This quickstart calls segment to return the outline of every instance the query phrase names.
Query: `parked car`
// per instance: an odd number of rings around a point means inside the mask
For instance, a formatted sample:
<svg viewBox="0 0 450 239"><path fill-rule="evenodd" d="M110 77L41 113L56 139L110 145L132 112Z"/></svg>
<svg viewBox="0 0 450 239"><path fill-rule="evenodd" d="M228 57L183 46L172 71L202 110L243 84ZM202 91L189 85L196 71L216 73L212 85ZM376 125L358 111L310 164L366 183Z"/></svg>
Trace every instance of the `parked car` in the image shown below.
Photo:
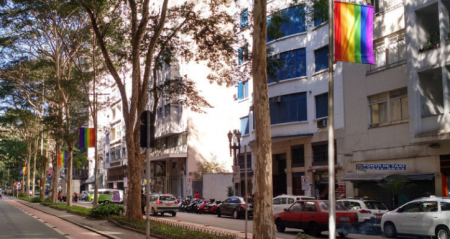
<svg viewBox="0 0 450 239"><path fill-rule="evenodd" d="M288 208L281 212L274 214L274 220L276 227L279 232L284 232L286 228L294 228L301 229L306 233L317 238L321 233L323 231L328 231L328 221L329 211L328 213L329 206L328 201L322 200L304 200L302 201L297 201ZM351 212L344 206L340 202L336 202L336 230L340 237L346 237L349 233L356 225L358 222L358 216L356 212Z"/></svg>
<svg viewBox="0 0 450 239"><path fill-rule="evenodd" d="M315 200L315 198L314 197L306 196L286 195L284 194L273 198L273 205L274 213L282 212L284 209L290 207L295 201L304 200Z"/></svg>
<svg viewBox="0 0 450 239"><path fill-rule="evenodd" d="M115 189L98 189L98 203L123 203L123 190ZM93 202L94 196L94 191L90 191L88 197L88 201Z"/></svg>
<svg viewBox="0 0 450 239"><path fill-rule="evenodd" d="M382 216L388 211L387 207L382 203L378 201L365 198L348 198L344 199L337 200L340 202L351 211L357 212L359 222L358 226L360 230L365 230L367 225L368 229L377 231L381 229L380 224Z"/></svg>
<svg viewBox="0 0 450 239"><path fill-rule="evenodd" d="M218 206L216 211L218 216L219 217L223 216L221 215L231 216L236 219L237 219L241 217L245 217L245 209L247 206L247 213L248 217L252 217L253 215L253 198L248 198L248 204L246 203L244 197L233 196L226 199L219 205Z"/></svg>
<svg viewBox="0 0 450 239"><path fill-rule="evenodd" d="M176 212L178 211L178 202L176 198L173 195L169 194L154 194L150 195L150 209L153 215L153 216L157 216L159 212L162 216L165 213L169 213L173 215L171 216L176 216ZM147 210L147 208L144 209Z"/></svg>
<svg viewBox="0 0 450 239"><path fill-rule="evenodd" d="M434 236L439 239L449 238L450 212L450 199L439 197L432 196L428 197L416 199L407 203L392 211L390 211L384 214L381 220L381 228L387 238L394 238L401 234L423 236L429 237Z"/></svg>

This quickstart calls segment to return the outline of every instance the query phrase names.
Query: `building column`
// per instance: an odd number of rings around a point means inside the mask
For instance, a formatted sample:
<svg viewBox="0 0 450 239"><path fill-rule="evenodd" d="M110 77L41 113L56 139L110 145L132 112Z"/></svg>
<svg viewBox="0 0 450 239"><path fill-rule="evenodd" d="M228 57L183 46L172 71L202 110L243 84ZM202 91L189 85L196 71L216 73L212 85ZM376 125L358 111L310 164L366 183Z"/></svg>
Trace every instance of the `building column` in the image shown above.
<svg viewBox="0 0 450 239"><path fill-rule="evenodd" d="M287 189L287 193L288 195L292 195L293 194L293 190L292 173L292 153L290 147L289 148L286 153L286 175L287 183L286 181Z"/></svg>

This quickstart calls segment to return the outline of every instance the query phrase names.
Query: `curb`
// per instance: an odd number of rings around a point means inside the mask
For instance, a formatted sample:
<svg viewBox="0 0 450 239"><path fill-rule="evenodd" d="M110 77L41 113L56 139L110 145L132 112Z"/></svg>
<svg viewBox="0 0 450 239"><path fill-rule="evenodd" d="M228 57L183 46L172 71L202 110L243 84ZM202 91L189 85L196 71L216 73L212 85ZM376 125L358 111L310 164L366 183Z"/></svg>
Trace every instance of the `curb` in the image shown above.
<svg viewBox="0 0 450 239"><path fill-rule="evenodd" d="M121 239L121 238L107 234L90 227L74 222L58 216L48 212L46 212L37 208L31 207L26 204L22 202L22 200L14 198L13 200L18 202L26 206L42 212L59 218L63 220L71 223L78 226L88 230L96 233L105 237L112 239ZM77 214L72 214L75 215ZM56 208L55 210L57 210ZM77 216L79 216L78 214Z"/></svg>
<svg viewBox="0 0 450 239"><path fill-rule="evenodd" d="M132 228L122 225L115 221L110 219L107 220L115 224L116 226L129 230L142 234L146 235L146 232L143 232L139 230ZM167 238L157 235L150 233L150 236L153 237L161 239L170 239L168 238Z"/></svg>

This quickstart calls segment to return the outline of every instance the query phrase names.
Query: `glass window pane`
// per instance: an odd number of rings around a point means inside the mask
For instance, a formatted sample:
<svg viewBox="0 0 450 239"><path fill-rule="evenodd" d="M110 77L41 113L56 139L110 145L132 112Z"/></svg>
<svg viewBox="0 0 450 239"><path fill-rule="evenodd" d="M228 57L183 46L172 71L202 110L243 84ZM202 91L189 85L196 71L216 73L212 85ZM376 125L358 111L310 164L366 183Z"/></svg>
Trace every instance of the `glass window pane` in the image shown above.
<svg viewBox="0 0 450 239"><path fill-rule="evenodd" d="M378 104L375 104L370 106L371 110L371 123L374 124L378 123L380 122L379 117L379 111Z"/></svg>
<svg viewBox="0 0 450 239"><path fill-rule="evenodd" d="M377 68L384 67L386 64L386 51L384 46L380 46L375 49L375 64Z"/></svg>
<svg viewBox="0 0 450 239"><path fill-rule="evenodd" d="M391 101L390 107L391 115L391 120L397 120L401 119L401 104L400 99L394 99L392 100Z"/></svg>
<svg viewBox="0 0 450 239"><path fill-rule="evenodd" d="M402 119L405 119L409 118L408 105L408 98L402 98L401 101L402 107L401 105L402 114L401 112L402 116Z"/></svg>
<svg viewBox="0 0 450 239"><path fill-rule="evenodd" d="M388 119L387 114L387 103L380 103L379 106L379 118L380 122L387 122Z"/></svg>

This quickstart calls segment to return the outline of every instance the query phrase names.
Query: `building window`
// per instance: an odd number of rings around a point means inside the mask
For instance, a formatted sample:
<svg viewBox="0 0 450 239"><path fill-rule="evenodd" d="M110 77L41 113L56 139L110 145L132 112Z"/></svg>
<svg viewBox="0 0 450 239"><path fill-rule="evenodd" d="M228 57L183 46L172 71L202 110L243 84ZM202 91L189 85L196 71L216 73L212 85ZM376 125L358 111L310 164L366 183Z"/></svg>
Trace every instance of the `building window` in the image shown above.
<svg viewBox="0 0 450 239"><path fill-rule="evenodd" d="M116 129L114 128L111 129L111 135L110 133L111 137L111 141L114 141L116 138Z"/></svg>
<svg viewBox="0 0 450 239"><path fill-rule="evenodd" d="M312 145L313 155L313 165L324 165L328 164L328 142L323 142L319 143ZM335 162L336 164L337 155L335 150Z"/></svg>
<svg viewBox="0 0 450 239"><path fill-rule="evenodd" d="M115 158L116 160L120 159L120 147L116 147L115 150L116 151Z"/></svg>
<svg viewBox="0 0 450 239"><path fill-rule="evenodd" d="M126 145L122 146L122 157L124 158L128 157L127 156L126 146L124 146Z"/></svg>
<svg viewBox="0 0 450 239"><path fill-rule="evenodd" d="M442 68L435 68L422 72L418 73L420 86L419 90L424 93L421 95L421 116L423 117L441 114L444 113L444 90L442 78Z"/></svg>
<svg viewBox="0 0 450 239"><path fill-rule="evenodd" d="M170 106L170 104L166 104L164 107L165 112L164 115L166 117L170 115L170 109L171 111Z"/></svg>
<svg viewBox="0 0 450 239"><path fill-rule="evenodd" d="M304 149L303 145L297 145L299 146L295 146L291 147L292 167L304 167Z"/></svg>
<svg viewBox="0 0 450 239"><path fill-rule="evenodd" d="M245 82L239 82L238 85L238 99L243 99L248 98L248 94L249 94L248 88L249 86L248 81L243 81Z"/></svg>
<svg viewBox="0 0 450 239"><path fill-rule="evenodd" d="M302 76L306 76L306 53L305 48L300 48L302 49L298 49L278 54L275 57L280 59L282 62L282 66L276 70L275 75L277 79L268 78L268 83L272 83L277 81L277 80L281 81Z"/></svg>
<svg viewBox="0 0 450 239"><path fill-rule="evenodd" d="M318 6L318 7L314 9L314 25L315 27L320 25L325 22L328 21L328 4L324 9L323 6Z"/></svg>
<svg viewBox="0 0 450 239"><path fill-rule="evenodd" d="M245 28L248 24L248 10L245 10L241 13L240 18L240 27L241 29Z"/></svg>
<svg viewBox="0 0 450 239"><path fill-rule="evenodd" d="M407 88L397 90L383 93L372 96L369 97L370 121L371 127L385 126L388 125L408 122L408 107Z"/></svg>
<svg viewBox="0 0 450 239"><path fill-rule="evenodd" d="M241 127L241 131L242 135L248 135L249 133L249 117L247 116L245 117L240 119Z"/></svg>
<svg viewBox="0 0 450 239"><path fill-rule="evenodd" d="M241 155L239 156L238 157L238 164L241 170L244 170L245 168L245 155ZM252 159L251 154L247 154L247 169L250 169L251 171L252 165Z"/></svg>
<svg viewBox="0 0 450 239"><path fill-rule="evenodd" d="M162 107L158 107L157 110L157 115L158 119L161 119L163 117L162 112Z"/></svg>
<svg viewBox="0 0 450 239"><path fill-rule="evenodd" d="M116 158L115 154L116 154L115 148L112 148L110 149L111 153L111 161L114 161Z"/></svg>
<svg viewBox="0 0 450 239"><path fill-rule="evenodd" d="M405 35L403 31L402 32L396 33L390 36L378 39L374 42L374 49L375 65L367 65L367 74L369 74L382 70L400 65L406 62L405 54L406 50L405 39Z"/></svg>
<svg viewBox="0 0 450 239"><path fill-rule="evenodd" d="M239 48L238 51L239 65L240 65L245 62L247 62L249 58L248 49L248 45L246 45L244 46Z"/></svg>
<svg viewBox="0 0 450 239"><path fill-rule="evenodd" d="M301 92L303 93L299 93L274 97L269 99L270 111L271 125L283 123L303 121L307 121L307 105L306 92Z"/></svg>
<svg viewBox="0 0 450 239"><path fill-rule="evenodd" d="M280 27L279 29L283 36L287 36L307 31L306 30L305 17L305 11L304 6L296 6L281 10L281 12L280 12L282 16L286 17L288 21L283 22ZM267 18L267 23L268 27L270 27L271 21L270 22L270 17ZM276 39L273 39L268 37L267 42L272 41Z"/></svg>
<svg viewBox="0 0 450 239"><path fill-rule="evenodd" d="M375 7L374 8L375 13L383 12L395 6L403 3L403 0L371 0L371 5Z"/></svg>
<svg viewBox="0 0 450 239"><path fill-rule="evenodd" d="M322 71L320 70L328 69L328 53L329 51L328 46L324 46L326 47L323 47L314 51L315 57L315 72Z"/></svg>
<svg viewBox="0 0 450 239"><path fill-rule="evenodd" d="M316 119L329 116L328 115L328 93L324 93L324 94L317 95L315 96L316 106Z"/></svg>

